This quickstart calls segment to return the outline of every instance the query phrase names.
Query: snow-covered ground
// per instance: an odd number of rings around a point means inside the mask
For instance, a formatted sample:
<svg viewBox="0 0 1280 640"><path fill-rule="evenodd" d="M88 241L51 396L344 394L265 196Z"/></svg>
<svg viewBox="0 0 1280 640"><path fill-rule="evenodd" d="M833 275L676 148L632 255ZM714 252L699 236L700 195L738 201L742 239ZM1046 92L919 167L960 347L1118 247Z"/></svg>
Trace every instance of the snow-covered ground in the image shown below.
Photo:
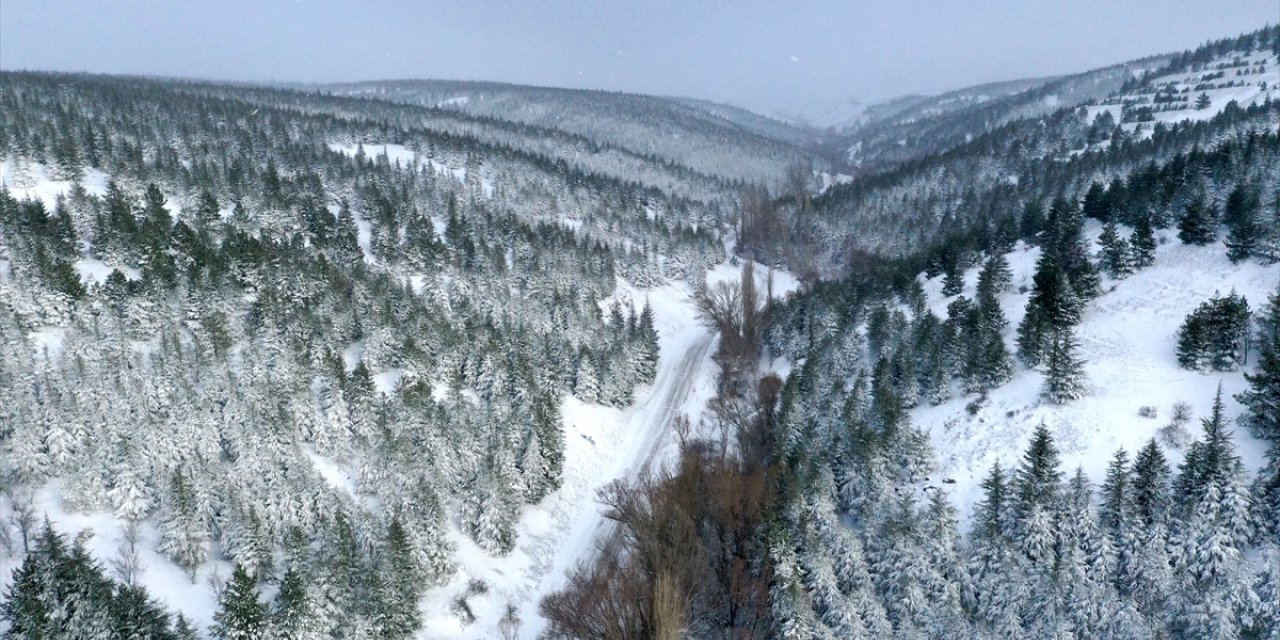
<svg viewBox="0 0 1280 640"><path fill-rule="evenodd" d="M1036 425L1043 421L1054 435L1068 473L1080 466L1095 484L1100 483L1113 453L1122 446L1132 455L1168 423L1174 402L1190 403L1194 416L1186 428L1193 438L1200 437L1200 418L1207 415L1220 382L1229 417L1238 417L1241 408L1232 396L1247 387L1241 372L1205 374L1181 369L1176 360L1176 332L1187 314L1215 293L1235 291L1245 296L1254 310L1262 306L1280 281L1280 265L1264 266L1253 260L1232 265L1221 242L1204 247L1182 245L1170 229L1156 233L1160 242L1155 265L1117 282L1104 277L1104 294L1090 303L1076 332L1090 387L1086 397L1061 407L1040 400L1042 374L1019 366L1012 382L989 393L989 401L973 416L965 408L976 396L958 396L938 406L923 406L912 411L915 424L929 433L939 461L938 476L931 481L951 495L966 526L971 510L981 497L980 482L996 461L1006 469L1016 467ZM1009 323L1006 344L1014 354L1016 328L1024 314L1039 249L1020 245L1007 257L1013 271L1013 290L1000 301ZM1234 440L1246 466L1252 471L1262 465L1264 446L1243 429L1234 428ZM944 319L950 298L941 296L941 277L923 281L931 309ZM963 295L974 298L977 268L968 271ZM1166 445L1164 449L1173 466L1181 462L1183 451ZM1154 406L1159 414L1153 419L1138 416L1143 406ZM1095 241L1101 227L1091 220L1086 233Z"/></svg>
<svg viewBox="0 0 1280 640"><path fill-rule="evenodd" d="M415 151L399 144L370 144L363 145L364 154L371 159L386 156L389 163L397 164L408 169L417 170L427 165L438 175L450 177L460 183L465 184L467 177L467 169L462 167L452 167L446 164L419 154ZM335 143L328 145L331 150L353 158L363 146L360 144ZM494 189L493 181L482 173L478 177L483 197L492 197Z"/></svg>
<svg viewBox="0 0 1280 640"><path fill-rule="evenodd" d="M47 207L51 209L59 195L70 192L74 182L55 178L48 167L40 163L5 159L0 162L0 185L4 185L15 198L37 198L43 201ZM105 194L108 181L107 174L95 169L87 169L79 180L89 194L100 195Z"/></svg>

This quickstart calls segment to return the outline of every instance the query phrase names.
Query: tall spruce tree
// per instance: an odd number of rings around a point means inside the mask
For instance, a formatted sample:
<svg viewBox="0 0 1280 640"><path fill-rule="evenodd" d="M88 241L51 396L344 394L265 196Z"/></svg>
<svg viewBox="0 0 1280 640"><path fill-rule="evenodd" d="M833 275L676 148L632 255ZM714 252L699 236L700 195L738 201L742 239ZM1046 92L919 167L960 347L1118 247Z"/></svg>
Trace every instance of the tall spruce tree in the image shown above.
<svg viewBox="0 0 1280 640"><path fill-rule="evenodd" d="M1056 404L1062 404L1079 398L1085 393L1085 376L1083 368L1084 362L1076 353L1078 347L1072 329L1068 327L1054 330L1045 360L1044 381L1041 394L1046 399Z"/></svg>
<svg viewBox="0 0 1280 640"><path fill-rule="evenodd" d="M1236 397L1246 409L1242 422L1258 437L1270 443L1273 447L1280 447L1280 287L1257 316L1260 330L1257 335L1258 367L1256 373L1246 373L1245 377L1250 387Z"/></svg>
<svg viewBox="0 0 1280 640"><path fill-rule="evenodd" d="M1046 425L1042 421L1036 428L1013 480L1012 486L1014 497L1013 507L1015 515L1023 525L1034 509L1039 509L1046 513L1052 512L1053 508L1060 496L1063 476L1058 448Z"/></svg>
<svg viewBox="0 0 1280 640"><path fill-rule="evenodd" d="M1260 528L1269 535L1273 543L1280 544L1280 290L1279 288L1259 315L1258 349L1259 353L1257 372L1244 374L1250 386L1236 397L1245 410L1240 421L1257 437L1268 443L1266 464L1259 470L1255 488L1256 511Z"/></svg>
<svg viewBox="0 0 1280 640"><path fill-rule="evenodd" d="M1132 266L1136 269L1146 268L1154 264L1157 244L1155 239L1151 216L1147 215L1140 215L1135 224L1133 233L1130 239L1131 259Z"/></svg>
<svg viewBox="0 0 1280 640"><path fill-rule="evenodd" d="M211 635L218 640L269 640L268 613L267 606L259 600L257 589L257 580L239 564L235 564L231 580L227 585L220 602L218 611L214 615L214 624L210 630Z"/></svg>
<svg viewBox="0 0 1280 640"><path fill-rule="evenodd" d="M1132 248L1128 242L1119 235L1116 225L1112 222L1108 221L1104 226L1099 239L1101 250L1099 266L1108 276L1117 279L1125 277L1131 274L1133 270L1132 262Z"/></svg>
<svg viewBox="0 0 1280 640"><path fill-rule="evenodd" d="M1186 206L1179 220L1179 238L1184 244L1197 245L1206 245L1215 241L1217 237L1217 213L1214 207L1207 202L1203 194L1198 194L1191 199Z"/></svg>

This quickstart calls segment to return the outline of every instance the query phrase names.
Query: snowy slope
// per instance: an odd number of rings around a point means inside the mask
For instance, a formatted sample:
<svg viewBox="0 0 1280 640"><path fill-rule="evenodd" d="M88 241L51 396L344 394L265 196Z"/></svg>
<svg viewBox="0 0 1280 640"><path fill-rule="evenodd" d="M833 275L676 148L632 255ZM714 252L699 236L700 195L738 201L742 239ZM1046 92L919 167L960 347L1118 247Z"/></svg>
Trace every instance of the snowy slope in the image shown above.
<svg viewBox="0 0 1280 640"><path fill-rule="evenodd" d="M1271 99L1280 99L1280 57L1269 51L1227 53L1206 64L1194 68L1151 78L1136 90L1115 95L1088 109L1088 121L1102 111L1110 111L1117 122L1130 131L1141 126L1148 130L1156 122L1201 121L1211 119L1233 101L1242 108ZM1196 108L1197 100L1201 94L1208 96L1210 103L1206 108ZM1139 122L1137 112L1151 108L1150 119Z"/></svg>
<svg viewBox="0 0 1280 640"><path fill-rule="evenodd" d="M1170 229L1158 233L1157 263L1119 282L1104 278L1104 294L1090 303L1076 332L1090 388L1086 397L1061 407L1040 400L1042 374L1019 366L1012 382L989 393L989 401L972 416L965 410L975 395L960 396L938 406L923 406L913 411L913 422L929 434L939 461L937 484L950 493L965 524L981 493L979 484L994 462L1008 469L1017 465L1033 430L1043 420L1056 439L1067 472L1081 466L1094 483L1100 482L1113 452L1122 447L1132 454L1168 423L1172 404L1181 401L1191 404L1194 416L1187 430L1197 439L1200 434L1199 418L1207 415L1220 382L1230 418L1241 412L1232 396L1247 387L1241 372L1204 374L1179 368L1175 357L1176 332L1187 314L1216 292L1244 294L1255 311L1275 290L1280 278L1280 265L1265 266L1253 261L1232 265L1221 242L1201 248L1181 244ZM1005 342L1013 354L1016 328L1023 316L1040 250L1020 244L1007 257L1013 271L1013 290L1000 301L1010 326ZM1244 462L1251 471L1262 465L1264 445L1237 427L1234 438ZM950 298L941 296L942 277L922 280L933 312L944 318ZM968 271L963 295L974 298L977 268ZM1181 462L1182 450L1164 446L1172 465ZM1151 405L1159 412L1155 419L1139 417L1138 410ZM1091 220L1086 232L1095 240L1101 227Z"/></svg>

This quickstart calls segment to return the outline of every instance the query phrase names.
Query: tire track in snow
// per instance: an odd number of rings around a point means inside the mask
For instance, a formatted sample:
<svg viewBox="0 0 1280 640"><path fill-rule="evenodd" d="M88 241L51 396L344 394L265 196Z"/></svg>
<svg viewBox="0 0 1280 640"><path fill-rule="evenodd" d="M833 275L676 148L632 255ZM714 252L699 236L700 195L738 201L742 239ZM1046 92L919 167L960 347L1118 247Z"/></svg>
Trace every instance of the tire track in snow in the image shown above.
<svg viewBox="0 0 1280 640"><path fill-rule="evenodd" d="M675 366L660 370L653 389L644 400L629 409L628 428L637 436L629 444L629 452L615 469L615 473L600 486L617 479L632 480L650 475L673 442L673 419L692 395L701 368L708 358L715 336L705 331L691 341ZM614 538L616 531L615 523L605 517L603 507L593 500L594 509L583 515L580 524L571 528L560 547L556 564L569 571L580 564L593 561L600 550ZM541 578L534 598L524 604L526 627L520 635L524 638L538 637L546 621L536 614L537 604L543 596L562 587L565 582L565 574L554 570ZM573 556L564 557L566 551Z"/></svg>

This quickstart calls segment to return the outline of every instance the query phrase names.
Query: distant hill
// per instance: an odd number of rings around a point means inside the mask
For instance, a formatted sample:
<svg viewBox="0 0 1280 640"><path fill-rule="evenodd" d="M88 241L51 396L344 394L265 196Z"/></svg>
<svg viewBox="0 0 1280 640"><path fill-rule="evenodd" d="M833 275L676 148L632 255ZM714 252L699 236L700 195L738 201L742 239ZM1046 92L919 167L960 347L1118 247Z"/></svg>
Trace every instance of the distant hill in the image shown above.
<svg viewBox="0 0 1280 640"><path fill-rule="evenodd" d="M819 162L813 153L801 147L810 138L809 133L787 124L734 107L701 100L659 97L625 93L525 86L501 83L433 80L391 80L323 85L318 88L334 95L376 99L458 112L562 131L589 139L594 142L681 165L703 174L729 180L770 184L779 183L783 177L780 167L797 162Z"/></svg>

